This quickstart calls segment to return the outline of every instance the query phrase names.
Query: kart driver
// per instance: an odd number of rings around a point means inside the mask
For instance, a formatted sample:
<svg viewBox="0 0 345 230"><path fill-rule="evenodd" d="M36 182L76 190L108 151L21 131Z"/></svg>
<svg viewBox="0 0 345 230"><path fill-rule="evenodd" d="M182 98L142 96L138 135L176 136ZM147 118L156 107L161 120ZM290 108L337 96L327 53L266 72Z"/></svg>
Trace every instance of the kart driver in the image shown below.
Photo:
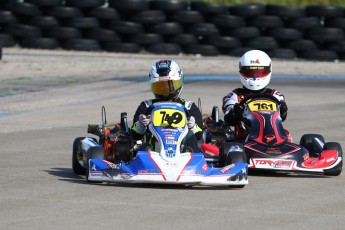
<svg viewBox="0 0 345 230"><path fill-rule="evenodd" d="M148 108L155 102L177 102L184 106L189 113L187 124L189 129L184 146L183 152L190 148L189 151L196 152L200 152L198 145L198 140L200 140L202 136L202 116L200 110L193 101L188 101L179 97L183 89L184 79L183 72L177 63L173 60L160 60L153 65L149 73L149 81L151 90L155 97L155 99L146 100L141 102L137 109L133 119L132 136L135 140L141 140L146 133L146 139L149 145L154 149L154 138L147 127L150 122L150 116L145 114Z"/></svg>
<svg viewBox="0 0 345 230"><path fill-rule="evenodd" d="M282 121L286 120L288 108L283 94L274 89L267 88L271 78L272 70L271 59L265 52L258 50L252 50L245 53L240 59L239 66L240 80L243 86L242 88L237 88L224 97L223 100L222 109L224 113L224 120L231 126L235 126L236 135L235 139L238 141L244 141L247 135L246 130L241 121L242 119L243 109L239 104L243 98L252 95L271 95L278 99L281 103L280 110L280 114ZM288 137L291 143L292 139L287 130L286 134Z"/></svg>

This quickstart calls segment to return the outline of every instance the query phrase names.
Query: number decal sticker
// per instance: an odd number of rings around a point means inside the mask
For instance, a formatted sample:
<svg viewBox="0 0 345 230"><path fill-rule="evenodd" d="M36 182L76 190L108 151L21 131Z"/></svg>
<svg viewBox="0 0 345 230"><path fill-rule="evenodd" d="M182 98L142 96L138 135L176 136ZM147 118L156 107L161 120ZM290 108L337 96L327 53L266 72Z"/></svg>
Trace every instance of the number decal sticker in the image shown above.
<svg viewBox="0 0 345 230"><path fill-rule="evenodd" d="M171 124L171 126L176 128L180 128L185 126L185 119L186 121L185 115L184 113L178 110L174 109L160 109L154 111L152 120L154 126L168 126L170 122Z"/></svg>
<svg viewBox="0 0 345 230"><path fill-rule="evenodd" d="M277 111L277 106L275 102L268 100L254 100L248 104L249 109L254 112L273 112Z"/></svg>

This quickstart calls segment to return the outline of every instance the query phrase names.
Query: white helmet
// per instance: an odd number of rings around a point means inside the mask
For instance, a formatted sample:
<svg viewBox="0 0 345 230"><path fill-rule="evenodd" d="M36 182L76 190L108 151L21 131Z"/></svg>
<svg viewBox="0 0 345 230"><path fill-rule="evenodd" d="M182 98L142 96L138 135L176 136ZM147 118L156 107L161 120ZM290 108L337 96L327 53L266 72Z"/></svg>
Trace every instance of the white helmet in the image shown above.
<svg viewBox="0 0 345 230"><path fill-rule="evenodd" d="M255 91L260 90L264 88L269 84L271 77L272 70L271 61L270 57L264 52L259 50L252 50L245 53L241 58L239 64L239 68L240 78L241 82L245 88Z"/></svg>
<svg viewBox="0 0 345 230"><path fill-rule="evenodd" d="M182 70L176 62L172 60L161 60L154 63L152 67L149 74L149 81L151 86L151 90L157 99L165 101L166 100L176 100L180 95L182 91L183 87L184 79Z"/></svg>

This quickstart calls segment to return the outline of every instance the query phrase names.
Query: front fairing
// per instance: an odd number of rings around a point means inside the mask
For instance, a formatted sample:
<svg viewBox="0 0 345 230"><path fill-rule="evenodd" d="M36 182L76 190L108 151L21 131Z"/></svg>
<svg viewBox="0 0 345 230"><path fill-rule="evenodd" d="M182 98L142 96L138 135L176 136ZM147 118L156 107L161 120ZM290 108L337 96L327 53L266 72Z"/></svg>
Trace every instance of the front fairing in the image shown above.
<svg viewBox="0 0 345 230"><path fill-rule="evenodd" d="M249 130L248 135L245 142L255 142L265 146L274 146L281 145L287 142L288 138L285 133L285 131L282 124L282 120L280 116L279 107L275 102L268 100L259 99L261 100L253 100L247 105L245 107L243 115L245 122L249 124Z"/></svg>

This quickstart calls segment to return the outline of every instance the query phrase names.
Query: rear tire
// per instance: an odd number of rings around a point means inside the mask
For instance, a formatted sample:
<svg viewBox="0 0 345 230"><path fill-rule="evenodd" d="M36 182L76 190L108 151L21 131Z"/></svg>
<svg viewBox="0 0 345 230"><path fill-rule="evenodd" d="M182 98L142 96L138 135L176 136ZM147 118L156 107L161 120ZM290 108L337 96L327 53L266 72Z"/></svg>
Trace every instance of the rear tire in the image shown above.
<svg viewBox="0 0 345 230"><path fill-rule="evenodd" d="M337 142L328 142L324 144L323 150L334 150L338 151L338 157L344 158L343 157L342 152L342 148L340 144ZM333 176L339 176L341 174L343 161L342 159L341 162L334 168L327 170L324 171L325 176L326 175Z"/></svg>
<svg viewBox="0 0 345 230"><path fill-rule="evenodd" d="M317 140L315 139L319 139L322 143L325 143L323 136L318 134L305 134L301 137L300 144L300 145L304 147L309 151L309 155L312 157L318 157L318 154L316 153L321 153L322 149L322 146L318 145Z"/></svg>
<svg viewBox="0 0 345 230"><path fill-rule="evenodd" d="M86 173L86 181L89 183L103 183L100 181L90 181L88 177L89 175L89 168L90 168L89 164L89 160L92 159L105 159L106 153L103 147L99 146L94 146L90 147L87 153Z"/></svg>

